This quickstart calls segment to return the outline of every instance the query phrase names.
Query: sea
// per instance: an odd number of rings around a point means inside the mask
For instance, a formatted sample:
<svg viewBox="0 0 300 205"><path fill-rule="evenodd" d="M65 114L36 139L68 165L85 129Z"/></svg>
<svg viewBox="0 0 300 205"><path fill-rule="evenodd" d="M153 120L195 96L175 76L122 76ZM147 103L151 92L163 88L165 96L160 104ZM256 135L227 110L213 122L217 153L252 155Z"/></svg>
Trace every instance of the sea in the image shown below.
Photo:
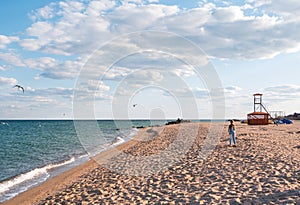
<svg viewBox="0 0 300 205"><path fill-rule="evenodd" d="M155 126L164 125L168 120L83 120L79 121L67 120L0 120L0 203L10 199L19 194L42 183L48 179L79 165L89 160L91 156L95 155L105 150L131 139L140 127ZM95 126L97 131L95 133Z"/></svg>

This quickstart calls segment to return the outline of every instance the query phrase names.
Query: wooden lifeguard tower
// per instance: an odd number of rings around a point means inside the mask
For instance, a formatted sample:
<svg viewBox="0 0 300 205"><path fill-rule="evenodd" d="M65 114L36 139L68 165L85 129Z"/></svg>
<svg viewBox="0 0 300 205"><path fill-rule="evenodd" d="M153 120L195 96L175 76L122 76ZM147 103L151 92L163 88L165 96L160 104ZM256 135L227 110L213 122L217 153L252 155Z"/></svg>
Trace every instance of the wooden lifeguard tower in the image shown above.
<svg viewBox="0 0 300 205"><path fill-rule="evenodd" d="M269 123L269 117L270 115L265 107L262 103L262 95L264 94L257 93L253 95L254 97L254 112L250 113L247 115L247 119L248 125L268 125Z"/></svg>

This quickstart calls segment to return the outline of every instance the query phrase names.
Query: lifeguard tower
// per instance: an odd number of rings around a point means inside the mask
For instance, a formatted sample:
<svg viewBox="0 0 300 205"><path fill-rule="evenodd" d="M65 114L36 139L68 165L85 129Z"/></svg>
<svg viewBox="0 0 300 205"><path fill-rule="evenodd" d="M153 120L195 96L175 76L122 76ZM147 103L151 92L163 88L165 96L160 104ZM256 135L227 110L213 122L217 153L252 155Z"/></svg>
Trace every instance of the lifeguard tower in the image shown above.
<svg viewBox="0 0 300 205"><path fill-rule="evenodd" d="M248 125L268 125L269 123L269 115L271 118L271 116L268 112L264 105L262 103L262 95L264 94L257 93L253 95L254 97L254 112L250 113L247 115L247 119Z"/></svg>

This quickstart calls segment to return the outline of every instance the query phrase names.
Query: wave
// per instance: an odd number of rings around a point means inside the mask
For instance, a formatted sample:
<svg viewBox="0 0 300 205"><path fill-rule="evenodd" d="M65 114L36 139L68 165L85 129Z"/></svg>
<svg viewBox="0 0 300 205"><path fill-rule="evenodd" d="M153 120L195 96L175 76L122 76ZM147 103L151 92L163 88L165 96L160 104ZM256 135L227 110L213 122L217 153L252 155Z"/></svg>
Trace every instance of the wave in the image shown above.
<svg viewBox="0 0 300 205"><path fill-rule="evenodd" d="M118 136L106 144L103 144L99 146L91 153L85 154L73 157L68 160L53 164L50 164L40 168L36 168L26 173L21 174L13 178L0 182L0 203L1 203L14 197L19 194L44 182L48 179L57 175L71 168L87 161L90 157L100 153L101 152L113 147L121 144L130 140L139 130L134 128L129 130L128 129L120 131Z"/></svg>
<svg viewBox="0 0 300 205"><path fill-rule="evenodd" d="M60 167L65 166L74 162L75 158L73 156L72 158L66 161L59 163L47 165L43 167L35 169L23 174L21 174L13 178L6 181L1 182L0 185L0 202L2 202L14 197L15 196L31 188L36 185L40 184L45 181L50 177L49 171L56 168Z"/></svg>
<svg viewBox="0 0 300 205"><path fill-rule="evenodd" d="M103 152L116 146L126 142L133 138L133 137L138 131L138 129L134 128L130 129L120 129L118 130L118 134L115 138L107 139L106 143L90 148L86 150L89 156L92 157L93 157Z"/></svg>
<svg viewBox="0 0 300 205"><path fill-rule="evenodd" d="M121 137L119 136L115 138L111 143L111 145L115 146L120 144L124 142L125 140Z"/></svg>
<svg viewBox="0 0 300 205"><path fill-rule="evenodd" d="M130 138L131 140L133 136L136 135L137 131L138 133L138 129L134 128L130 130L129 129L128 133L123 134L118 136L112 141L110 146L114 146L119 145L130 140Z"/></svg>

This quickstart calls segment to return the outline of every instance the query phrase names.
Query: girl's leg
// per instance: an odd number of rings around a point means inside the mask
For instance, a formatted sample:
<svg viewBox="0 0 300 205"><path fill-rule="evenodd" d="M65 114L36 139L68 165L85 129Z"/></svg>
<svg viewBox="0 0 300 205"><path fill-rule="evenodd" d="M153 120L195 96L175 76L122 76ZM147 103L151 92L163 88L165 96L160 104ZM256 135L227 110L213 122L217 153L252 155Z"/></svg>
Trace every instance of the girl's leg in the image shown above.
<svg viewBox="0 0 300 205"><path fill-rule="evenodd" d="M234 133L233 134L233 140L235 146L236 144L236 137Z"/></svg>
<svg viewBox="0 0 300 205"><path fill-rule="evenodd" d="M233 135L234 134L230 133L230 145L232 145Z"/></svg>

